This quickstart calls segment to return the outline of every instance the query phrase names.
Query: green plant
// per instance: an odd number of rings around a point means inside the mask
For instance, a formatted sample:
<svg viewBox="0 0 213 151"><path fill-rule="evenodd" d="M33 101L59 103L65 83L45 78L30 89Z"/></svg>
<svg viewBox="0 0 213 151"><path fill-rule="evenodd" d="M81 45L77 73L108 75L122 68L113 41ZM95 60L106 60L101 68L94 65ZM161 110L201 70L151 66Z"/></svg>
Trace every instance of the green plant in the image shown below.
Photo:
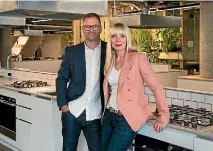
<svg viewBox="0 0 213 151"><path fill-rule="evenodd" d="M162 29L158 29L156 33L157 36L161 43L161 47L163 52L173 52L180 51L182 47L181 44L181 42L182 34L181 34L179 29L177 28L166 28Z"/></svg>
<svg viewBox="0 0 213 151"><path fill-rule="evenodd" d="M132 32L132 36L134 40L139 48L139 51L145 52L152 47L151 46L152 37L149 31L144 29L132 29L131 32Z"/></svg>
<svg viewBox="0 0 213 151"><path fill-rule="evenodd" d="M161 51L160 48L160 44L158 39L154 39L152 36L151 32L147 29L132 29L131 31L133 39L138 47L140 52L146 52L148 58L151 63L159 63L159 58L158 58Z"/></svg>
<svg viewBox="0 0 213 151"><path fill-rule="evenodd" d="M72 46L74 44L73 39L73 32L66 32L68 33L64 33L62 36L62 40L63 39L68 42L69 46Z"/></svg>

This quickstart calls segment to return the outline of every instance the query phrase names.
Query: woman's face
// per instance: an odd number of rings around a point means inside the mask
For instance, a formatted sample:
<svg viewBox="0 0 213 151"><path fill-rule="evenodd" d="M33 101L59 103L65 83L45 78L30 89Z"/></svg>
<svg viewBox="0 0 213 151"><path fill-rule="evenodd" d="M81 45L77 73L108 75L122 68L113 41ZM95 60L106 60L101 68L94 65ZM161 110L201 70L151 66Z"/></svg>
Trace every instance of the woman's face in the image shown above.
<svg viewBox="0 0 213 151"><path fill-rule="evenodd" d="M111 43L112 47L116 52L121 51L125 51L126 50L127 42L127 37L123 34L113 34L115 35L111 35Z"/></svg>

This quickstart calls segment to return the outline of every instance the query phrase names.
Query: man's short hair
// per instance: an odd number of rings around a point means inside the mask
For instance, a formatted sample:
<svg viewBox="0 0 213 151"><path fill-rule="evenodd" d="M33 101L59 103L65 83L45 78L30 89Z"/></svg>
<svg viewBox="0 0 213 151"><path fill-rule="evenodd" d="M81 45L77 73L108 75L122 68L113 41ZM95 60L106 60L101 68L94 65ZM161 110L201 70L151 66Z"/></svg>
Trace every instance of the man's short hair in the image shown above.
<svg viewBox="0 0 213 151"><path fill-rule="evenodd" d="M85 19L94 17L97 18L101 25L101 20L99 15L95 13L87 13L82 19L84 23Z"/></svg>

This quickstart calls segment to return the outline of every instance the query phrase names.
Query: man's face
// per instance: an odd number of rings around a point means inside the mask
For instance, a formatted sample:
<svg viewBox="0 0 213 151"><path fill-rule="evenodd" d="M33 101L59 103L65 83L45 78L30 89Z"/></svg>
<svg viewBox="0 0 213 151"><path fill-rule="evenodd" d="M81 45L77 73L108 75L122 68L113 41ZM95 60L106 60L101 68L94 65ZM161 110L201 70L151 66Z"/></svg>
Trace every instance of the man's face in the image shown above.
<svg viewBox="0 0 213 151"><path fill-rule="evenodd" d="M85 39L89 41L95 41L100 39L100 35L102 28L101 30L101 25L99 21L96 17L92 17L90 18L86 18L83 23L83 32L85 36Z"/></svg>

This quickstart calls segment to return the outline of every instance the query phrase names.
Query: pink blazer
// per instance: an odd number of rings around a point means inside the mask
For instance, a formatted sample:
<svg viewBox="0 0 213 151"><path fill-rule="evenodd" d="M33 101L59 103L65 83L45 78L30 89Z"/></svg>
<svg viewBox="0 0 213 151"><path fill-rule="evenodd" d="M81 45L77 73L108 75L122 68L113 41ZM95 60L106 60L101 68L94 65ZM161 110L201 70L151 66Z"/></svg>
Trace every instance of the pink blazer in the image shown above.
<svg viewBox="0 0 213 151"><path fill-rule="evenodd" d="M148 101L144 93L144 81L154 94L156 100L156 104L159 112L158 120L164 122L169 123L169 113L168 104L166 99L164 90L161 84L153 72L150 64L145 54L137 52L129 52L125 57L124 63L120 73L119 80L117 96L117 103L118 107L133 130L134 131L138 131L146 122L149 116L152 114L149 107ZM105 104L108 100L110 95L110 88L108 82L108 78L112 68L112 64L111 64L109 72L105 74L104 84L104 92Z"/></svg>

